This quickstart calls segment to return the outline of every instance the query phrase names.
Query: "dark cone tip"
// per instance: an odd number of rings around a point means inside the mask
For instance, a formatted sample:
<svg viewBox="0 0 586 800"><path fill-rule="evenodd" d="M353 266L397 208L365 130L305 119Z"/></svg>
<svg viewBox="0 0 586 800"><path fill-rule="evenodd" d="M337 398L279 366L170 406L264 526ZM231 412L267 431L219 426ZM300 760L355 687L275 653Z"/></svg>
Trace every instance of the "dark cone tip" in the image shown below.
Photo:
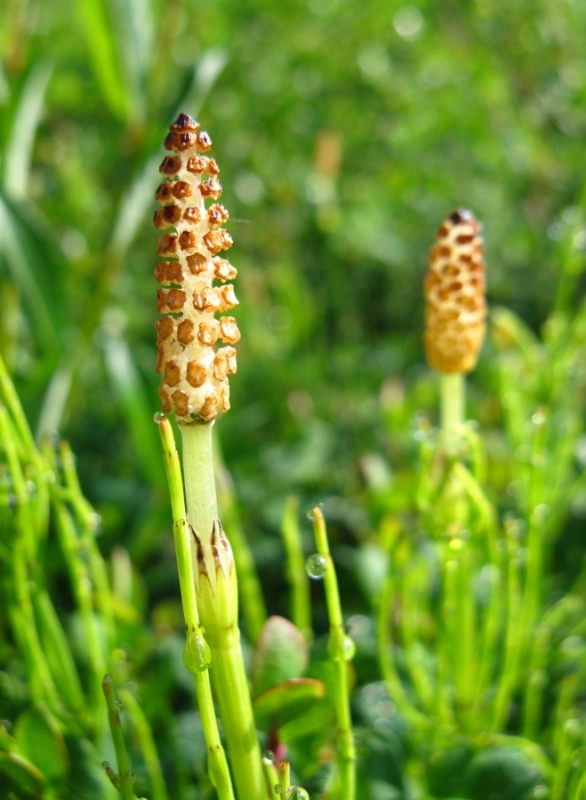
<svg viewBox="0 0 586 800"><path fill-rule="evenodd" d="M170 130L175 132L198 131L200 126L189 114L181 113L170 127Z"/></svg>
<svg viewBox="0 0 586 800"><path fill-rule="evenodd" d="M455 210L449 215L449 219L455 224L459 224L474 221L475 218L472 212L466 209L460 208Z"/></svg>

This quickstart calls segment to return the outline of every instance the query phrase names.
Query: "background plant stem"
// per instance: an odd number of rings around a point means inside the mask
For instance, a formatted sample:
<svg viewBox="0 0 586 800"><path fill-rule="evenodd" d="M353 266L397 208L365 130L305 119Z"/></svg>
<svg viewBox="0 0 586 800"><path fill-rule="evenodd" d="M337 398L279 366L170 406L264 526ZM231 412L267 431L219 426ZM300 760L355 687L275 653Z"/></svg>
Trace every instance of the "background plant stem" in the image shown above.
<svg viewBox="0 0 586 800"><path fill-rule="evenodd" d="M348 672L345 649L345 634L336 573L330 553L325 522L321 509L317 506L313 511L315 541L318 553L326 559L327 567L324 576L324 586L330 626L330 656L336 672L336 690L335 705L338 728L338 748L340 779L340 799L345 800L354 800L356 792L356 757L349 701Z"/></svg>
<svg viewBox="0 0 586 800"><path fill-rule="evenodd" d="M281 534L286 553L287 565L287 577L290 587L290 605L292 621L301 632L308 643L312 641L311 614L311 602L309 582L305 567L305 561L300 529L298 523L299 501L297 497L290 496L287 501L281 527Z"/></svg>
<svg viewBox="0 0 586 800"><path fill-rule="evenodd" d="M106 701L108 712L108 718L116 755L119 779L119 789L122 796L123 800L133 800L134 796L132 785L133 777L130 768L126 750L119 711L116 704L111 676L107 675L103 678L102 685L103 693Z"/></svg>

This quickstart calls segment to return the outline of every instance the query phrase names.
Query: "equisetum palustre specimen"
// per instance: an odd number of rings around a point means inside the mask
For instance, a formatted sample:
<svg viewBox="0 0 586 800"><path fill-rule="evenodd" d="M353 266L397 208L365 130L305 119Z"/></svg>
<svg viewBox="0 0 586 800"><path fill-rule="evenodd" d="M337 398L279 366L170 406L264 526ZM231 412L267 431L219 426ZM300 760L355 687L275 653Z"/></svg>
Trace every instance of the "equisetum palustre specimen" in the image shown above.
<svg viewBox="0 0 586 800"><path fill-rule="evenodd" d="M164 316L156 322L158 350L157 370L164 375L159 391L164 412L175 412L179 422L201 421L207 422L215 418L218 408L226 411L230 408L228 375L236 372L236 352L233 346L241 337L235 320L232 316L215 317L215 313L230 310L238 304L231 282L238 272L232 265L218 254L232 245L232 238L222 226L228 219L228 212L222 204L214 202L206 208L206 200L217 200L223 191L218 179L219 169L215 160L203 154L210 152L212 143L208 134L200 130L200 125L187 114L180 114L171 127L163 146L174 154L163 159L160 169L166 180L157 188L156 199L163 207L154 214L154 225L161 230L175 230L162 234L156 251L162 259L156 266L155 277L162 287L157 294L157 310ZM229 346L214 350L218 340ZM216 278L222 286L212 285Z"/></svg>
<svg viewBox="0 0 586 800"><path fill-rule="evenodd" d="M468 373L474 368L485 334L486 305L485 298L485 269L483 257L483 245L478 222L469 210L459 209L452 212L439 227L429 258L429 269L425 280L426 326L424 337L427 359L430 366L442 373Z"/></svg>
<svg viewBox="0 0 586 800"><path fill-rule="evenodd" d="M159 390L163 412L175 413L184 446L182 476L171 427L164 414L158 415L166 462L174 520L174 536L186 630L184 665L193 673L208 756L208 772L221 800L234 800L233 781L239 800L262 798L265 793L261 757L240 643L236 573L232 549L219 520L212 448L212 426L218 412L230 409L228 375L236 373L236 352L233 346L241 337L234 317L216 315L238 305L231 282L237 270L218 254L232 245L232 238L222 226L228 219L228 211L217 201L222 191L217 162L206 154L211 150L211 139L189 115L181 113L172 125L163 146L174 154L164 158L159 170L166 178L154 195L162 207L154 215L154 225L163 232L156 250L161 259L154 274L161 287L157 295L157 311L165 316L156 322L158 351L157 370L164 376ZM211 676L225 731L232 771L231 777L220 740L211 691ZM218 340L225 345L215 349Z"/></svg>

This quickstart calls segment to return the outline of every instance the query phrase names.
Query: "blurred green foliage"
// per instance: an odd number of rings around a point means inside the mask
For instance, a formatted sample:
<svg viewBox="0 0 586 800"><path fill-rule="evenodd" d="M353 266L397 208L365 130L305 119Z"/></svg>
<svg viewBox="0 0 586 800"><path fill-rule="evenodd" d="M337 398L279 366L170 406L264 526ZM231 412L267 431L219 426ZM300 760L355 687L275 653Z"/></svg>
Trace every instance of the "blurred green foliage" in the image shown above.
<svg viewBox="0 0 586 800"><path fill-rule="evenodd" d="M14 369L30 416L43 429L67 433L80 453L82 476L112 535L150 551L161 542L156 524L144 520L162 483L156 440L148 420L156 406L152 335L154 233L147 224L164 130L178 107L197 115L215 140L235 242L232 258L240 270L241 371L234 385L234 409L220 425L225 453L254 527L274 528L285 490L313 496L357 493L354 458L376 441L377 393L389 374L415 380L422 362L420 286L432 233L453 205L468 205L485 222L490 300L512 306L535 328L552 305L570 240L584 248L583 214L576 206L586 125L585 10L578 2L361 3L344 1L214 3L83 0L67 3L8 0L3 4L2 29L2 352ZM562 301L571 301L576 280L570 280Z"/></svg>
<svg viewBox="0 0 586 800"><path fill-rule="evenodd" d="M187 786L194 721L185 707L178 636L181 627L166 489L153 415L157 408L154 335L154 231L149 227L164 132L178 109L194 114L213 138L235 245L230 258L239 270L239 374L232 380L233 410L217 425L271 613L288 611L279 528L287 494L300 494L302 509L324 500L349 615L369 610L377 554L370 551L372 529L387 512L386 487L409 498L414 445L408 423L420 409L436 418L437 386L423 359L421 284L433 232L452 206L468 205L485 224L489 301L512 308L536 332L554 308L550 326L563 325L583 291L586 220L583 171L586 124L586 6L576 0L398 2L394 0L253 0L198 3L191 0L5 0L0 10L0 352L9 367L34 430L71 439L83 488L102 518L101 550L111 558L114 589L137 671L156 680L161 693L143 697L143 710L165 730L163 749L186 751L175 781ZM471 413L485 433L493 484L505 496L509 471L493 344L488 342L471 385ZM400 727L370 730L380 696L360 694L375 800L390 800L406 757ZM570 585L585 558L578 533L586 504L579 495L554 554L553 598ZM379 680L376 668L358 649L357 666L361 682ZM10 677L13 696L27 696L20 667ZM325 611L317 597L313 615L318 632L325 629ZM47 552L47 568L60 576L59 558ZM80 744L67 744L80 749L75 764L92 761ZM131 634L142 614L148 626ZM130 647L116 655L124 666ZM520 370L540 369L528 359Z"/></svg>

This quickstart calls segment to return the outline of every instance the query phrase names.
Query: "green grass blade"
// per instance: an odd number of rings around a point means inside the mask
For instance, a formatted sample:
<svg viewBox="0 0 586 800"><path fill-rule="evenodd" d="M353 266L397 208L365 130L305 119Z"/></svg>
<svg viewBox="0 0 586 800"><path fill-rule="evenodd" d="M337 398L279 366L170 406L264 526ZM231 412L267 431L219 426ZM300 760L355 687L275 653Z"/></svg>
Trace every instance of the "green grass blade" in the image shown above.
<svg viewBox="0 0 586 800"><path fill-rule="evenodd" d="M4 190L9 197L16 200L24 200L27 195L27 181L29 173L33 147L43 108L46 91L52 72L52 66L44 62L40 62L31 70L23 87L18 105L12 122L12 126L4 156Z"/></svg>
<svg viewBox="0 0 586 800"><path fill-rule="evenodd" d="M127 344L120 336L112 335L106 344L105 355L107 371L127 422L134 446L139 457L140 467L148 481L153 485L164 488L165 482L164 473L160 465L159 448L155 429L152 423L152 410L130 350Z"/></svg>
<svg viewBox="0 0 586 800"><path fill-rule="evenodd" d="M113 7L114 11L113 16L114 30L117 41L117 50L120 55L121 66L125 74L127 84L133 103L133 117L143 121L146 112L145 103L146 78L148 74L153 52L154 29L151 0L114 0Z"/></svg>
<svg viewBox="0 0 586 800"><path fill-rule="evenodd" d="M51 256L49 251L54 248L54 244L43 240L42 234L34 228L33 224L5 197L0 196L0 229L2 233L0 240L0 254L4 259L13 278L21 290L24 303L29 309L29 317L36 332L38 344L46 350L59 349L60 312L62 304L57 289L58 284L59 266ZM48 277L52 276L52 286Z"/></svg>
<svg viewBox="0 0 586 800"><path fill-rule="evenodd" d="M130 105L121 76L117 55L116 43L114 39L113 28L110 22L107 5L103 0L77 0L76 5L83 33L89 53L89 57L102 95L113 114L121 119L126 119L130 111Z"/></svg>
<svg viewBox="0 0 586 800"><path fill-rule="evenodd" d="M108 249L120 259L124 257L145 217L154 205L154 192L161 179L158 170L159 163L162 159L161 150L157 147L156 153L148 158L137 172L129 187L128 191L123 195L115 217L116 221L110 240Z"/></svg>

